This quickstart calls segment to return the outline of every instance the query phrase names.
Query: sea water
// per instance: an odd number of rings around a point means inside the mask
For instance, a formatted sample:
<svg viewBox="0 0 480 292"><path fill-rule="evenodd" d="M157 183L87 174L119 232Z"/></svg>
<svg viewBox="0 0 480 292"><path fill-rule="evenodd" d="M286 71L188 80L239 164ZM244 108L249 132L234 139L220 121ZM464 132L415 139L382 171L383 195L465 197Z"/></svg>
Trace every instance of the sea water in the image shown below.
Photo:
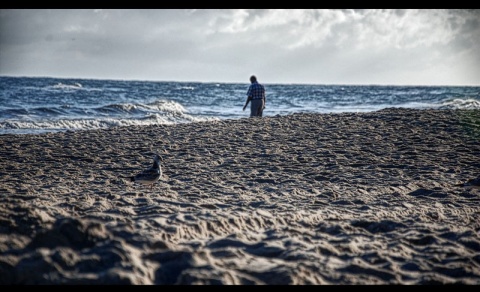
<svg viewBox="0 0 480 292"><path fill-rule="evenodd" d="M249 118L249 108L242 112L249 83L185 82L79 79L32 77L0 77L0 134L32 134L73 130L84 130L133 125L169 124L219 120ZM267 99L264 116L286 115L303 112L318 113L367 112L393 107L425 109L480 109L480 86L401 86L355 85L291 84L265 84Z"/></svg>

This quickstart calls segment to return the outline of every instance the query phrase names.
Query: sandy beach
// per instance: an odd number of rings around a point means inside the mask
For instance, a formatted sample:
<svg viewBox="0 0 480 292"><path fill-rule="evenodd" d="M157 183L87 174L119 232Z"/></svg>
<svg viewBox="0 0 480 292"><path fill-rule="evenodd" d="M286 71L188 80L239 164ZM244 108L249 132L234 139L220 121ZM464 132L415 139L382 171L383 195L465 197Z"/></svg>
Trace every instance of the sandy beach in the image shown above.
<svg viewBox="0 0 480 292"><path fill-rule="evenodd" d="M315 114L299 113L285 116L167 125L116 127L112 129L26 135L0 135L0 284L159 284L284 285L451 284L480 285L480 190L468 190L454 185L480 176L480 110L421 110L392 108L367 113ZM130 182L127 178L151 166L154 153L161 154L163 175L153 188Z"/></svg>

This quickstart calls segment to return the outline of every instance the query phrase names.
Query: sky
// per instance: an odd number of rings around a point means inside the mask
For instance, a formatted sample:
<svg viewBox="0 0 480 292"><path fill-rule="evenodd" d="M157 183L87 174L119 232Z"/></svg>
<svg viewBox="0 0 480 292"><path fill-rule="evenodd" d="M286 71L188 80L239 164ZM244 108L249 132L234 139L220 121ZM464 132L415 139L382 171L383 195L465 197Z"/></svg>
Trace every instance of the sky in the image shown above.
<svg viewBox="0 0 480 292"><path fill-rule="evenodd" d="M105 10L83 9L0 9L0 76L35 76L71 78L129 80L247 83L253 73L261 83L292 84L424 85L480 86L480 10L438 9L369 9L361 10L339 9L165 9L109 9Z"/></svg>

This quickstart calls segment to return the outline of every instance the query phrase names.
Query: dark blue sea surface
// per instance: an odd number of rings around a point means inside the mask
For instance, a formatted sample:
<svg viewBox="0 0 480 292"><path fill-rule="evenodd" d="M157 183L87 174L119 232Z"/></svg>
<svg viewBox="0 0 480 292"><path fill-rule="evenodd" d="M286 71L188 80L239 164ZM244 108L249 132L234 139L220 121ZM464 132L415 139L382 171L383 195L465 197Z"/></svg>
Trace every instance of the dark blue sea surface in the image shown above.
<svg viewBox="0 0 480 292"><path fill-rule="evenodd" d="M242 111L249 83L217 83L111 80L46 78L38 77L0 77L0 134L31 134L72 130L82 130L131 125L169 124L217 120L248 118L249 110ZM264 116L285 115L302 112L327 113L356 112L369 112L391 107L429 109L480 109L480 87L472 86L406 86L283 84L264 84L267 92L267 102Z"/></svg>

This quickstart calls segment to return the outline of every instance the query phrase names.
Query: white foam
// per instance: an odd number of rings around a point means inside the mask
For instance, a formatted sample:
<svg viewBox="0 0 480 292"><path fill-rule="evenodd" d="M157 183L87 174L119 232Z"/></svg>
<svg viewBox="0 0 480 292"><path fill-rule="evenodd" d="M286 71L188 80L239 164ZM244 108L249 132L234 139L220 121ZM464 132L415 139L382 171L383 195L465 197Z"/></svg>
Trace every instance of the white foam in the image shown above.
<svg viewBox="0 0 480 292"><path fill-rule="evenodd" d="M78 82L71 84L64 84L60 82L52 86L53 88L66 89L80 89L84 87L79 83Z"/></svg>
<svg viewBox="0 0 480 292"><path fill-rule="evenodd" d="M185 113L171 112L167 112L163 114L159 113L153 113L145 117L137 119L131 118L110 118L88 119L69 119L47 120L34 121L32 120L23 121L17 120L6 120L0 123L0 134L37 132L54 132L70 130L88 130L106 128L120 126L126 126L137 125L144 126L158 124L171 124L192 122L213 121L219 120L219 118L213 117L195 117Z"/></svg>
<svg viewBox="0 0 480 292"><path fill-rule="evenodd" d="M183 114L187 112L187 110L179 103L174 101L168 100L159 100L145 105L141 105L141 107L152 110L157 111L168 113L174 113Z"/></svg>
<svg viewBox="0 0 480 292"><path fill-rule="evenodd" d="M458 109L480 109L480 101L475 99L454 99L442 103L439 108Z"/></svg>

